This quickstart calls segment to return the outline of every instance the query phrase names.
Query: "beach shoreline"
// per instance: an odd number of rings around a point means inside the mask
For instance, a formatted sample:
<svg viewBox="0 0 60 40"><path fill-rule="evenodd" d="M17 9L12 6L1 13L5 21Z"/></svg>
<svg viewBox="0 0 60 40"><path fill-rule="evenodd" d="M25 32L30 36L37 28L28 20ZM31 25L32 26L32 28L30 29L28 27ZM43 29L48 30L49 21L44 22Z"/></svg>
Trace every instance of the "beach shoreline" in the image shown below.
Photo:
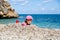
<svg viewBox="0 0 60 40"><path fill-rule="evenodd" d="M52 29L44 28L40 28L35 25L25 26L27 27L23 26L25 27L21 26L21 23L17 24L15 23L11 23L7 25L3 24L0 24L0 28L1 26L0 31L0 39L3 40L9 40L7 39L12 40L60 40L60 30ZM2 25L3 25L3 26L2 27Z"/></svg>

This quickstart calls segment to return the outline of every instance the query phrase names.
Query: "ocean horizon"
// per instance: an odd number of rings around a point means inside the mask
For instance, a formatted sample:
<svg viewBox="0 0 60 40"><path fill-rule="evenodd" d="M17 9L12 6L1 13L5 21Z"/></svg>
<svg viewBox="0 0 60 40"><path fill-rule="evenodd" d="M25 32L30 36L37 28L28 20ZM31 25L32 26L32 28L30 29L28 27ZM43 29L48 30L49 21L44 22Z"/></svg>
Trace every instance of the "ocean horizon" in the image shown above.
<svg viewBox="0 0 60 40"><path fill-rule="evenodd" d="M60 29L60 14L19 14L19 17L18 18L6 19L0 19L0 24L6 24L11 23L15 23L16 20L19 20L21 23L25 21L25 17L28 15L31 15L33 18L32 24L39 26L37 27L46 28L50 28L54 29L52 28L59 29Z"/></svg>

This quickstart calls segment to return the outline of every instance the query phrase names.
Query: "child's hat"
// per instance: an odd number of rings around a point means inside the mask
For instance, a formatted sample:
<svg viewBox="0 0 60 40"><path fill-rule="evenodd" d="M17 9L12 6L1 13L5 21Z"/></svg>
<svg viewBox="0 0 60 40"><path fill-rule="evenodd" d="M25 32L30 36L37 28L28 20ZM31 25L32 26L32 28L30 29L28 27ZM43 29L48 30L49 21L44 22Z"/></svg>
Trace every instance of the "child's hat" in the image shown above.
<svg viewBox="0 0 60 40"><path fill-rule="evenodd" d="M33 20L33 17L29 15L25 17L27 18L25 19L28 19L29 21L29 19Z"/></svg>

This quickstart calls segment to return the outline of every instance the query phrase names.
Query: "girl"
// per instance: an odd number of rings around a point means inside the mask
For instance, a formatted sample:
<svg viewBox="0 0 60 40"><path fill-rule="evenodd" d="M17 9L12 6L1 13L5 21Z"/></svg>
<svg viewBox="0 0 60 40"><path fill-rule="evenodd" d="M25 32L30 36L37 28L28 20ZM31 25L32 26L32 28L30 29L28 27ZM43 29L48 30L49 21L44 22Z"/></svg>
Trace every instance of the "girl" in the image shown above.
<svg viewBox="0 0 60 40"><path fill-rule="evenodd" d="M24 21L22 24L22 26L25 26L30 25L33 19L33 17L29 15L26 17L25 23Z"/></svg>

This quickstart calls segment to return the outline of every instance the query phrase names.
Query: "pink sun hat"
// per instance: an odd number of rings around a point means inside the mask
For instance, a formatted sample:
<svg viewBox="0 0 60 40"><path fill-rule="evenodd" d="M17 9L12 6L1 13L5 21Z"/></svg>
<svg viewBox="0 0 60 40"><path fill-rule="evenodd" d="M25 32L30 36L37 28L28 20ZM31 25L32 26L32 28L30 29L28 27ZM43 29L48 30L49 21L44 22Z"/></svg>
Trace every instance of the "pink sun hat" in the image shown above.
<svg viewBox="0 0 60 40"><path fill-rule="evenodd" d="M33 20L33 17L29 15L25 17L27 18L25 19L28 19L29 21L29 19Z"/></svg>

